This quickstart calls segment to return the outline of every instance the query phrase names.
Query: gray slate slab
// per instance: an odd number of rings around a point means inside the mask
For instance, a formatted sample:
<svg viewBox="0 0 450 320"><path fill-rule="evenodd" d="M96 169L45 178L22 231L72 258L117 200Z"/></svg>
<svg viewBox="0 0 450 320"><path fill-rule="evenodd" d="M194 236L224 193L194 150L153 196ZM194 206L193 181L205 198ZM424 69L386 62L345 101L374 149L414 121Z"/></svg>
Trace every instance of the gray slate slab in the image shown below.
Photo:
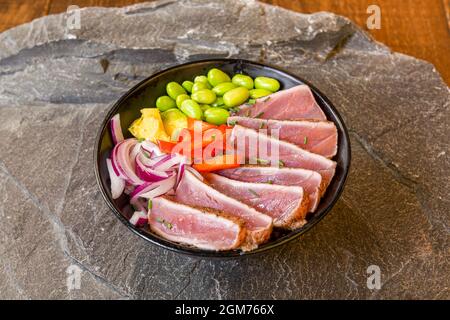
<svg viewBox="0 0 450 320"><path fill-rule="evenodd" d="M81 30L67 30L65 14L48 16L4 32L0 36L0 298L141 298L164 299L175 298L218 299L273 298L277 299L338 298L450 298L449 232L450 188L450 90L431 64L390 50L372 39L346 18L329 13L301 14L251 1L160 1L123 8L89 8L81 10ZM97 187L93 171L93 152L94 138L103 117L112 102L133 85L156 71L175 64L206 57L241 57L280 66L312 82L334 102L350 128L353 162L346 189L331 213L311 231L294 242L263 255L232 261L198 260L163 250L146 243L126 229L107 208ZM367 289L367 267L376 264L381 268L381 290ZM67 289L67 268L73 264L82 269L80 289Z"/></svg>

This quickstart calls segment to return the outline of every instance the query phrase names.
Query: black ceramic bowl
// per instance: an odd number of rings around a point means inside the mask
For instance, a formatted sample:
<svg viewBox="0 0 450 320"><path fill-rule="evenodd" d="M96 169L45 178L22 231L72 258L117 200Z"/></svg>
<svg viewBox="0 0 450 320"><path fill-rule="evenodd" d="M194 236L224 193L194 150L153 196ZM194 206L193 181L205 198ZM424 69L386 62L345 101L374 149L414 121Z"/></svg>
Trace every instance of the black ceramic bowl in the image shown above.
<svg viewBox="0 0 450 320"><path fill-rule="evenodd" d="M146 240L157 245L178 252L203 257L219 257L224 258L242 256L258 253L277 247L300 236L320 221L330 210L336 202L343 189L349 168L351 155L350 146L347 130L340 116L329 100L313 86L306 81L287 72L274 67L259 63L238 59L211 59L191 62L175 66L159 72L146 79L131 89L112 106L102 123L95 143L94 156L94 162L96 178L102 194L108 205L117 217L132 231ZM156 98L165 93L165 87L168 82L173 81L181 82L185 80L192 80L196 75L205 74L213 67L219 68L230 74L242 72L253 77L262 75L275 78L281 82L281 90L305 83L310 86L318 103L321 107L329 120L334 122L338 131L338 152L334 159L337 163L336 173L320 203L315 213L301 229L288 232L275 231L269 242L252 251L244 252L237 250L216 252L198 249L166 240L151 232L148 227L138 228L128 222L132 212L126 195L122 195L119 199L113 200L111 196L106 160L113 146L108 124L114 114L120 113L123 131L126 137L130 136L127 129L134 119L140 117L140 108L155 106Z"/></svg>

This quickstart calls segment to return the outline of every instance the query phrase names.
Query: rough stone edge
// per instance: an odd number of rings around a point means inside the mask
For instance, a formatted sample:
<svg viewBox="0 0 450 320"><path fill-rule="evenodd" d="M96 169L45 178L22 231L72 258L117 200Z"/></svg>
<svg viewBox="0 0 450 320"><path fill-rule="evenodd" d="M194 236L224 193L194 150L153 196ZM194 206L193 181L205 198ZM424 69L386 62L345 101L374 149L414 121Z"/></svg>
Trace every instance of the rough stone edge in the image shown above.
<svg viewBox="0 0 450 320"><path fill-rule="evenodd" d="M12 51L4 50L5 54L0 54L0 60L17 54L24 49L29 49L33 47L63 40L71 40L66 38L64 33L58 32L54 33L52 37L47 34L47 38L43 41L37 41L27 46L17 46L18 42L14 39L16 35L22 33L19 31L28 30L28 38L32 35L33 26L43 22L49 20L50 24L55 24L62 23L66 13L53 14L37 18L28 23L17 26L0 33L0 48L4 47L1 43L12 42L16 44L16 48ZM331 12L321 11L310 14L301 13L286 9L281 7L252 0L243 0L245 5L257 3L264 8L270 8L270 10L278 10L294 16L305 17L324 15L330 16L337 20L342 20L349 24L370 42L374 43L377 47L383 50L387 54L404 59L419 61L424 64L430 65L433 71L440 79L443 84L449 88L436 68L431 62L402 53L393 51L389 47L373 38L374 37L361 28L349 18ZM94 10L108 12L118 12L124 14L128 14L133 11L136 12L143 11L143 13L163 7L178 2L174 0L160 0L158 1L147 2L121 7L100 7L96 6L80 8L81 12ZM153 47L143 47L133 49L150 49ZM366 51L370 54L379 54L378 52ZM83 39L87 41L92 41L89 39ZM61 32L65 28L60 28Z"/></svg>

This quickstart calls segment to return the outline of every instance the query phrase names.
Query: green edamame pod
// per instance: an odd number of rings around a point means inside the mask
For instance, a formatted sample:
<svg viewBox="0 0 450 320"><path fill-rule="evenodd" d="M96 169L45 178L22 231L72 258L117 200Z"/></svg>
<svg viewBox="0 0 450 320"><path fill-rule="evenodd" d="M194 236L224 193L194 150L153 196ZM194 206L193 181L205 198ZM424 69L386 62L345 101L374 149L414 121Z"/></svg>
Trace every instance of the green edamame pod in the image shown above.
<svg viewBox="0 0 450 320"><path fill-rule="evenodd" d="M200 107L202 109L203 113L208 109L211 108L211 105L207 104L201 104Z"/></svg>
<svg viewBox="0 0 450 320"><path fill-rule="evenodd" d="M198 76L197 75L194 79L194 83L198 83L198 82L206 84L207 88L209 89L213 88L212 87L208 81L208 78L206 76L202 75Z"/></svg>
<svg viewBox="0 0 450 320"><path fill-rule="evenodd" d="M183 101L189 99L190 99L189 95L185 94L181 94L177 96L176 101L176 105L179 109L180 108Z"/></svg>
<svg viewBox="0 0 450 320"><path fill-rule="evenodd" d="M233 76L232 81L236 86L241 86L246 88L249 90L253 89L254 84L253 79L249 76L241 74L237 74Z"/></svg>
<svg viewBox="0 0 450 320"><path fill-rule="evenodd" d="M201 120L203 115L203 112L198 103L193 100L189 99L183 101L181 105L180 110L189 117L194 119Z"/></svg>
<svg viewBox="0 0 450 320"><path fill-rule="evenodd" d="M208 78L204 75L198 75L200 76L196 76L194 79L194 83L197 82L201 82L206 83L208 82Z"/></svg>
<svg viewBox="0 0 450 320"><path fill-rule="evenodd" d="M210 70L209 70L207 78L210 84L214 87L221 83L226 82L230 82L231 80L229 76L225 73L219 69L215 68L214 68Z"/></svg>
<svg viewBox="0 0 450 320"><path fill-rule="evenodd" d="M192 88L192 93L193 93L197 91L205 89L209 89L207 84L202 82L195 82Z"/></svg>
<svg viewBox="0 0 450 320"><path fill-rule="evenodd" d="M189 81L187 80L182 83L182 86L187 92L191 93L192 92L192 88L194 84L192 81Z"/></svg>
<svg viewBox="0 0 450 320"><path fill-rule="evenodd" d="M249 90L243 87L239 87L234 89L233 89L225 93L223 97L224 103L226 107L232 107L240 105L244 103L249 97Z"/></svg>
<svg viewBox="0 0 450 320"><path fill-rule="evenodd" d="M212 90L213 91L214 91L217 96L223 96L226 92L235 88L238 87L237 85L231 82L224 82L215 86Z"/></svg>
<svg viewBox="0 0 450 320"><path fill-rule="evenodd" d="M210 105L213 107L224 107L224 102L223 97L217 97L216 101L215 101Z"/></svg>
<svg viewBox="0 0 450 320"><path fill-rule="evenodd" d="M199 103L204 104L209 104L213 103L216 99L216 95L212 90L206 89L201 89L203 90L199 90L192 93L191 98L193 100Z"/></svg>
<svg viewBox="0 0 450 320"><path fill-rule="evenodd" d="M169 82L166 86L166 90L168 95L174 100L176 100L177 96L181 94L186 94L186 90L179 84L176 82Z"/></svg>
<svg viewBox="0 0 450 320"><path fill-rule="evenodd" d="M279 84L278 80L269 77L265 77L261 76L260 77L256 77L254 81L254 85L256 89L263 89L268 90L272 92L274 92L278 91L280 87L280 82Z"/></svg>
<svg viewBox="0 0 450 320"><path fill-rule="evenodd" d="M250 96L252 99L256 99L272 94L272 92L268 90L264 89L253 89L249 91L250 95Z"/></svg>
<svg viewBox="0 0 450 320"><path fill-rule="evenodd" d="M162 112L167 111L165 110L171 109L176 107L175 101L171 98L168 96L160 96L156 101L156 107Z"/></svg>
<svg viewBox="0 0 450 320"><path fill-rule="evenodd" d="M227 123L227 120L230 115L230 114L226 109L215 107L211 107L205 111L204 116L206 122L216 125L219 125Z"/></svg>

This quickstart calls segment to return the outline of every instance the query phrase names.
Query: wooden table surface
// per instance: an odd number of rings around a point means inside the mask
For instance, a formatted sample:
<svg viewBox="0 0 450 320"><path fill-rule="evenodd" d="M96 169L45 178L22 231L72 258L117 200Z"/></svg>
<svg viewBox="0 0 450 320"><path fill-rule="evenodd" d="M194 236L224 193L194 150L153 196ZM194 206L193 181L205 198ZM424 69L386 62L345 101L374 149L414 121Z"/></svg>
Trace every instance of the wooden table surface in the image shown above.
<svg viewBox="0 0 450 320"><path fill-rule="evenodd" d="M387 45L394 50L426 60L434 64L443 77L447 84L450 84L450 0L320 0L264 0L262 1L300 12L307 13L322 11L330 11L348 17L370 33L375 39ZM0 0L0 32L20 24L28 22L44 15L58 13L66 11L69 5L77 5L81 7L90 6L123 6L140 2L145 0ZM381 10L381 28L377 30L367 30L366 23L368 16L367 9L370 4L378 5Z"/></svg>

